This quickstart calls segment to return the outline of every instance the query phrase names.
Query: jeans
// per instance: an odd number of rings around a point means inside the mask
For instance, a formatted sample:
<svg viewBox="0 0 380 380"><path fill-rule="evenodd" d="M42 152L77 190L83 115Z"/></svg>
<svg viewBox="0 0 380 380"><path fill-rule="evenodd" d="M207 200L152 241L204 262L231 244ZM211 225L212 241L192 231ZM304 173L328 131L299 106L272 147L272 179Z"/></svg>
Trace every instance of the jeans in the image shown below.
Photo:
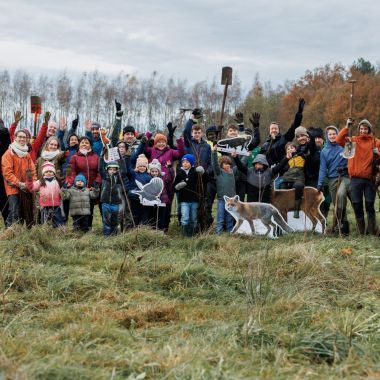
<svg viewBox="0 0 380 380"><path fill-rule="evenodd" d="M8 195L8 202L9 212L6 221L6 227L10 227L12 225L16 223L19 223L20 219L20 203L19 196L18 194Z"/></svg>
<svg viewBox="0 0 380 380"><path fill-rule="evenodd" d="M220 199L218 199L217 206L217 216L216 229L216 233L219 234L224 231L223 230L224 225L225 223L226 230L227 232L231 232L233 228L234 224L234 219L230 213L225 209L225 201Z"/></svg>
<svg viewBox="0 0 380 380"><path fill-rule="evenodd" d="M181 225L183 226L192 225L194 228L197 224L197 218L198 206L199 206L198 202L181 202Z"/></svg>
<svg viewBox="0 0 380 380"><path fill-rule="evenodd" d="M117 204L102 203L102 213L103 231L103 235L105 236L116 235L117 233L119 221L119 205Z"/></svg>
<svg viewBox="0 0 380 380"><path fill-rule="evenodd" d="M41 210L41 220L42 224L48 223L52 222L52 225L54 228L62 226L64 224L62 219L62 215L60 206L57 206L53 207L43 207Z"/></svg>

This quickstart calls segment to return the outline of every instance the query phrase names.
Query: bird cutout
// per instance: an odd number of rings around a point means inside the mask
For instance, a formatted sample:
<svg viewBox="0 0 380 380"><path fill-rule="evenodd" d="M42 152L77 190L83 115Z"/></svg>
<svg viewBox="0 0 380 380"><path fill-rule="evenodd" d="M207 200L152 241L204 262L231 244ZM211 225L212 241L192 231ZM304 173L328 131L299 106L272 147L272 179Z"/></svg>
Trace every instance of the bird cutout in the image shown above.
<svg viewBox="0 0 380 380"><path fill-rule="evenodd" d="M246 136L242 136L231 138L226 138L218 141L217 144L217 151L222 152L231 153L236 152L237 155L249 156L250 154L247 148L251 142L253 137L252 136L252 135L247 134Z"/></svg>
<svg viewBox="0 0 380 380"><path fill-rule="evenodd" d="M139 196L140 202L143 206L153 206L166 207L165 203L161 203L160 196L164 188L164 181L160 178L156 177L151 179L149 183L142 185L142 183L137 180L135 181L137 185L140 190L133 190L131 191Z"/></svg>

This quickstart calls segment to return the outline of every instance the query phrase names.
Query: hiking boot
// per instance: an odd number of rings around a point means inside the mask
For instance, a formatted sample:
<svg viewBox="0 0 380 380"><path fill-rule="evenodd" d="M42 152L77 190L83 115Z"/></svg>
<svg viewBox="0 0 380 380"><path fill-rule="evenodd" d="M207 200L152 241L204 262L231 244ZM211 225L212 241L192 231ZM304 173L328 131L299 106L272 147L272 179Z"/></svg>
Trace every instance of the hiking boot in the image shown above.
<svg viewBox="0 0 380 380"><path fill-rule="evenodd" d="M295 200L295 205L293 217L297 219L299 218L299 213L301 206L301 200L297 200L299 199Z"/></svg>
<svg viewBox="0 0 380 380"><path fill-rule="evenodd" d="M373 217L368 217L367 222L367 234L372 235L376 235L376 219L373 215Z"/></svg>
<svg viewBox="0 0 380 380"><path fill-rule="evenodd" d="M358 218L356 219L358 231L360 235L364 235L365 233L365 222L364 217L362 218Z"/></svg>

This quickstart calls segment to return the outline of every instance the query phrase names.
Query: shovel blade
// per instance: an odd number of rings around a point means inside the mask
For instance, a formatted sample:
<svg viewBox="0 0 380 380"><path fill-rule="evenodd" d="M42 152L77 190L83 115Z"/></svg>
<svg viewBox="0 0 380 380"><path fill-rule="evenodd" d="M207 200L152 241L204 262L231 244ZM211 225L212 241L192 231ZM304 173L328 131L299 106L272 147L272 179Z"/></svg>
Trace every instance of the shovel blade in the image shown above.
<svg viewBox="0 0 380 380"><path fill-rule="evenodd" d="M345 144L344 151L342 152L342 156L347 159L350 159L354 157L355 156L356 144L355 142L350 141Z"/></svg>
<svg viewBox="0 0 380 380"><path fill-rule="evenodd" d="M222 73L221 84L224 85L232 85L232 67L223 67L222 69Z"/></svg>

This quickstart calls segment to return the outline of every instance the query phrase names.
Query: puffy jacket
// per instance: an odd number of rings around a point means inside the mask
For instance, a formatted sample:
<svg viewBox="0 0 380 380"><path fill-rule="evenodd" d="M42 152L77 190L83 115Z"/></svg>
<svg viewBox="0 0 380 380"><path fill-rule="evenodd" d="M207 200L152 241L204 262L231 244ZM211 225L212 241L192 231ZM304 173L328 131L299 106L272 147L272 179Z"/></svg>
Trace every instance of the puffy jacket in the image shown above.
<svg viewBox="0 0 380 380"><path fill-rule="evenodd" d="M177 190L178 196L178 202L199 202L199 197L203 195L197 192L198 182L206 177L206 171L202 176L197 173L194 167L191 167L188 172L181 168L177 170L177 173L174 182L174 186L183 181L187 184L185 187L178 191Z"/></svg>
<svg viewBox="0 0 380 380"><path fill-rule="evenodd" d="M42 187L40 180L35 181L29 180L26 181L27 188L31 192L39 192L39 205L42 207L51 207L60 206L61 202L61 192L60 187L58 181L55 179L51 181L46 181L46 185Z"/></svg>
<svg viewBox="0 0 380 380"><path fill-rule="evenodd" d="M356 142L356 148L354 157L348 160L348 170L350 177L355 177L367 179L372 179L372 170L373 152L373 148L376 147L380 150L380 140L375 138L372 133L370 133L351 137L352 141ZM336 140L339 145L344 146L348 139L348 128L344 127L339 133Z"/></svg>
<svg viewBox="0 0 380 380"><path fill-rule="evenodd" d="M26 172L29 168L32 172L34 180L36 176L35 166L29 153L24 157L19 157L10 147L2 157L2 171L4 182L5 189L7 196L12 195L19 194L19 187L20 182L26 183Z"/></svg>
<svg viewBox="0 0 380 380"><path fill-rule="evenodd" d="M73 185L74 180L77 174L82 173L85 177L87 181L87 188L93 187L95 182L100 185L101 179L98 168L99 162L99 158L97 154L92 151L86 155L84 155L78 150L76 154L72 157L69 164L71 168L71 173L66 175L66 181L69 186Z"/></svg>
<svg viewBox="0 0 380 380"><path fill-rule="evenodd" d="M99 193L99 189L91 189L85 188L81 189L74 187L67 189L61 189L61 195L63 200L70 200L70 216L91 215L90 203L90 199L94 199L98 198Z"/></svg>

